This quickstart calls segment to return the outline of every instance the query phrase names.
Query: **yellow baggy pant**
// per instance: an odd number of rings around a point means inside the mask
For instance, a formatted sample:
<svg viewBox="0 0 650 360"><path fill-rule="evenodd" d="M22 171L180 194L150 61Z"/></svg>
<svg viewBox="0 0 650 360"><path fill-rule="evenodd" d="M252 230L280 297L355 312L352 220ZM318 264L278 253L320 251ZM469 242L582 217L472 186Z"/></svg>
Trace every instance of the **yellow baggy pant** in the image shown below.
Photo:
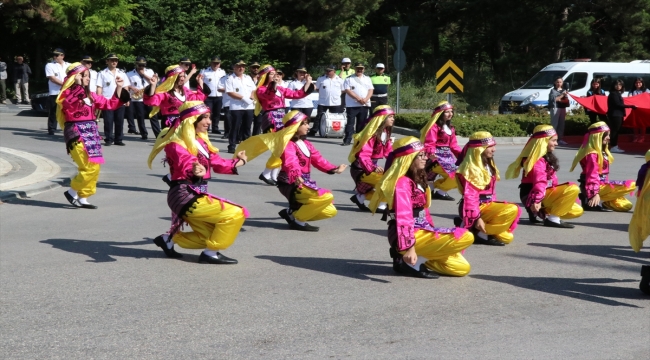
<svg viewBox="0 0 650 360"><path fill-rule="evenodd" d="M625 198L625 195L631 193L636 189L636 185L633 180L629 186L621 185L600 184L599 196L605 207L614 211L623 212L629 211L633 208L633 204Z"/></svg>
<svg viewBox="0 0 650 360"><path fill-rule="evenodd" d="M383 175L383 174L373 172L368 175L364 174L360 177L360 181L367 184L371 185L373 188L364 194L366 199L366 200L370 200L374 194L375 192L374 187L378 184L381 179Z"/></svg>
<svg viewBox="0 0 650 360"><path fill-rule="evenodd" d="M271 155L266 164L266 168L269 169L273 169L280 168L282 165L282 160L279 158L273 155Z"/></svg>
<svg viewBox="0 0 650 360"><path fill-rule="evenodd" d="M86 198L96 193L96 186L100 171L100 164L88 161L90 160L82 142L76 142L70 151L70 155L75 163L78 167L78 173L71 181L70 187L75 190L80 198Z"/></svg>
<svg viewBox="0 0 650 360"><path fill-rule="evenodd" d="M557 216L563 219L571 219L579 217L583 214L583 209L576 201L580 193L580 188L574 184L563 184L555 187L555 188L546 188L545 196L541 203L542 207L546 213Z"/></svg>
<svg viewBox="0 0 650 360"><path fill-rule="evenodd" d="M507 244L511 242L514 238L513 234L510 230L510 228L519 215L520 211L519 206L511 203L489 202L480 205L480 217L485 222L486 234L495 236L500 241Z"/></svg>
<svg viewBox="0 0 650 360"><path fill-rule="evenodd" d="M422 256L428 260L425 265L428 269L444 275L455 276L465 276L470 272L471 266L460 252L470 246L473 242L474 238L471 232L467 231L457 240L453 234L436 233L424 230L419 230L415 232L415 251L418 256ZM401 254L406 253L403 250Z"/></svg>
<svg viewBox="0 0 650 360"><path fill-rule="evenodd" d="M182 248L193 249L205 249L217 251L226 249L231 246L238 234L245 220L244 209L234 205L214 199L210 200L208 196L201 196L183 218L191 227L193 231L189 232L179 232L174 235L172 240Z"/></svg>
<svg viewBox="0 0 650 360"><path fill-rule="evenodd" d="M302 205L298 210L292 213L296 220L304 222L321 220L331 218L337 215L337 210L333 204L333 195L329 192L319 196L318 191L303 186L302 189L295 190L295 200Z"/></svg>
<svg viewBox="0 0 650 360"><path fill-rule="evenodd" d="M439 189L445 192L447 192L458 187L455 179L450 177L439 164L435 164L431 169L432 172L440 176L440 177L433 182L434 188Z"/></svg>

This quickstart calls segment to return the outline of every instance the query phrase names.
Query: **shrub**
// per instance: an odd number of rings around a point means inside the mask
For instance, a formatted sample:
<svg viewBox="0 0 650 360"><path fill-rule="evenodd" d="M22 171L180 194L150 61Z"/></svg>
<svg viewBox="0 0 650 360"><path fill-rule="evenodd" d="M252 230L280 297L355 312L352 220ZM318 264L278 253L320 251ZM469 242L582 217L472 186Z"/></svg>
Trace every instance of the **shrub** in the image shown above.
<svg viewBox="0 0 650 360"><path fill-rule="evenodd" d="M550 124L550 119L548 116L544 117L532 116L527 114L507 115L487 115L465 114L456 114L452 121L458 135L464 137L468 137L475 132L480 131L487 131L496 137L524 137L532 134L534 127L540 124ZM419 113L415 114L397 114L395 118L395 125L397 126L420 130L430 118L430 113ZM585 134L590 123L588 117L583 115L568 115L566 118L565 129L565 135L569 136Z"/></svg>

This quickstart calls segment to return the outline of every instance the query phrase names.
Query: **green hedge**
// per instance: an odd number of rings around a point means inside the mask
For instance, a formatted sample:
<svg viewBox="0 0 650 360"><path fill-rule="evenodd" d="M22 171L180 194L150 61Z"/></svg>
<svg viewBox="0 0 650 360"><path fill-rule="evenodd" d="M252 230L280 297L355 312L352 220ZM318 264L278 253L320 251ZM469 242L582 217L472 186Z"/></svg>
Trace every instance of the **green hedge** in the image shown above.
<svg viewBox="0 0 650 360"><path fill-rule="evenodd" d="M494 137L524 137L530 135L536 125L543 124L550 124L550 116L535 116L526 114L516 115L486 115L464 114L456 114L452 120L452 124L456 127L456 134L463 137L468 137L475 132L480 131L489 131ZM429 113L396 114L395 121L396 126L420 130L426 123L430 117ZM585 134L590 123L587 115L567 115L565 125L565 135L568 136Z"/></svg>

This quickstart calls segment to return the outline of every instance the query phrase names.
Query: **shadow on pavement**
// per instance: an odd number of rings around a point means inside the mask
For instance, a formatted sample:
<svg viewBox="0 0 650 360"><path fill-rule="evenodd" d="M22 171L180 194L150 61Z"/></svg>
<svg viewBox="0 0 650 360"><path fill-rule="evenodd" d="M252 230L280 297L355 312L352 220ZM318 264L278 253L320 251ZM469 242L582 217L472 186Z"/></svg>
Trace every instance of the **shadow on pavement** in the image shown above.
<svg viewBox="0 0 650 360"><path fill-rule="evenodd" d="M626 232L628 232L628 228L629 224L627 223L584 223L572 222L573 224L581 226L597 228L605 229L610 230L616 230Z"/></svg>
<svg viewBox="0 0 650 360"><path fill-rule="evenodd" d="M113 256L121 257L140 258L161 258L165 257L164 252L156 250L134 249L120 246L128 246L154 244L150 239L132 242L93 241L86 240L64 239L47 239L39 242L48 244L57 249L73 253L85 255L92 259L86 261L96 263L117 261Z"/></svg>
<svg viewBox="0 0 650 360"><path fill-rule="evenodd" d="M225 183L229 183L247 185L258 185L267 187L272 190L270 191L278 192L277 188L275 186L271 186L264 183L260 180L252 181L244 181L234 180L234 177L221 177L217 178L213 177L210 180L210 182Z"/></svg>
<svg viewBox="0 0 650 360"><path fill-rule="evenodd" d="M271 219L277 222L271 222L266 219L249 219L251 218L246 219L243 225L242 229L244 232L246 227L269 228L280 230L290 230L288 224L282 219L280 217ZM278 220L282 220L283 222L279 224Z"/></svg>
<svg viewBox="0 0 650 360"><path fill-rule="evenodd" d="M533 277L496 276L484 275L470 275L470 277L477 279L498 282L526 289L564 296L577 299L610 306L622 306L638 308L638 306L617 301L609 298L624 299L641 299L648 298L637 288L638 279L632 279L622 280L607 278L588 278L584 279L564 278ZM632 283L633 287L624 287L604 285L614 283Z"/></svg>
<svg viewBox="0 0 650 360"><path fill-rule="evenodd" d="M37 200L33 200L28 198L19 198L9 199L4 202L5 204L34 206L48 208L52 208L75 209L80 209L74 206L73 206L66 201L62 195L62 202L58 203L54 202L49 202Z"/></svg>
<svg viewBox="0 0 650 360"><path fill-rule="evenodd" d="M369 280L382 283L390 283L390 281L374 278L370 276L395 276L390 262L327 258L301 257L289 257L261 255L255 257L259 259L269 260L281 265L289 266L299 268L362 280Z"/></svg>
<svg viewBox="0 0 650 360"><path fill-rule="evenodd" d="M169 191L165 190L148 188L129 186L124 186L116 185L116 183L110 182L103 182L101 181L97 183L97 188L101 188L117 190L133 191L137 192L160 193L166 193Z"/></svg>
<svg viewBox="0 0 650 360"><path fill-rule="evenodd" d="M30 130L21 128L5 127L0 127L0 130L5 130L12 131L13 135L23 136L27 136L33 138L33 139L50 141L60 143L64 146L64 141L63 134L60 130L54 135L48 135L46 130L41 131L39 130Z"/></svg>
<svg viewBox="0 0 650 360"><path fill-rule="evenodd" d="M630 262L638 264L646 265L650 264L650 259L642 259L643 254L647 257L649 253L635 253L629 246L594 245L576 245L529 243L528 246L543 247L557 250L602 257Z"/></svg>
<svg viewBox="0 0 650 360"><path fill-rule="evenodd" d="M387 229L365 229L357 228L353 228L350 230L354 231L371 234L381 236L385 238L387 237Z"/></svg>

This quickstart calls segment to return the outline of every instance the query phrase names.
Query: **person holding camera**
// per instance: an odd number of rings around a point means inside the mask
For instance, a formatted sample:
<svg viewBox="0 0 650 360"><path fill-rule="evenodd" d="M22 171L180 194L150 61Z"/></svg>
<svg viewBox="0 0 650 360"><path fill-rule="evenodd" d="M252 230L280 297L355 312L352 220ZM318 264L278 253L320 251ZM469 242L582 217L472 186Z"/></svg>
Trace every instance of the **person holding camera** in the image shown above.
<svg viewBox="0 0 650 360"><path fill-rule="evenodd" d="M554 81L554 88L551 89L549 96L549 108L551 116L551 124L556 131L558 138L558 144L563 145L567 145L567 143L563 140L565 123L566 109L569 105L568 91L563 88L563 80L561 77L557 77Z"/></svg>

